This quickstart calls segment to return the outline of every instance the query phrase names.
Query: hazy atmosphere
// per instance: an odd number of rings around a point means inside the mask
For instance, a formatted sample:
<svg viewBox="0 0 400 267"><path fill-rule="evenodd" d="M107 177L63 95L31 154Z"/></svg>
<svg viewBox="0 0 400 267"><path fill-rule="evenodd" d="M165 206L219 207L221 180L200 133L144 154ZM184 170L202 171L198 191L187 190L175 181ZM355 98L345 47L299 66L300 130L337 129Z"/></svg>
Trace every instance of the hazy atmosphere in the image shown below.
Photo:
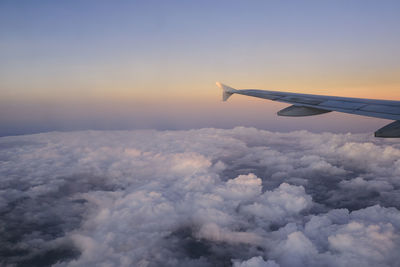
<svg viewBox="0 0 400 267"><path fill-rule="evenodd" d="M238 89L257 89L375 99L400 100L400 1L359 0L349 1L96 1L17 1L1 0L0 9L0 265L8 267L39 266L71 267L76 266L137 266L144 267L167 266L304 267L397 266L400 261L400 140L375 138L374 131L392 121L333 112L317 116L298 118L279 117L275 113L289 105L241 95L233 95L228 102L222 102L217 80Z"/></svg>
<svg viewBox="0 0 400 267"><path fill-rule="evenodd" d="M241 125L271 130L294 130L307 128L315 131L354 132L368 132L387 122L350 116L336 117L332 114L308 120L277 119L274 113L285 106L255 99L233 97L230 103L220 104L220 92L214 84L219 81L237 88L252 88L357 97L400 100L400 50L398 45L400 41L400 3L395 1L164 1L9 1L0 1L0 136L58 130L101 129L186 129L207 127L230 128ZM334 125L324 123L326 120L335 121Z"/></svg>

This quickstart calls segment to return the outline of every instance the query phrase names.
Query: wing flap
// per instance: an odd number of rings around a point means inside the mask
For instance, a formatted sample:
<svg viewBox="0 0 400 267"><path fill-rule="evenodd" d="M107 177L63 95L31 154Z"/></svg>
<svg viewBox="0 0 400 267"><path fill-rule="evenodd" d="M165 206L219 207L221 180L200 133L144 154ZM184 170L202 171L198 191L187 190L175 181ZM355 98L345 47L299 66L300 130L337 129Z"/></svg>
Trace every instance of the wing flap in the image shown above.
<svg viewBox="0 0 400 267"><path fill-rule="evenodd" d="M284 95L274 92L270 92L258 90L236 90L238 91L237 93L239 94L256 97L266 99L277 101L283 97L284 97Z"/></svg>
<svg viewBox="0 0 400 267"><path fill-rule="evenodd" d="M327 100L329 101L325 101L318 105L322 106L331 107L335 107L343 109L348 109L353 110L361 108L367 104L354 102L345 101L331 100Z"/></svg>
<svg viewBox="0 0 400 267"><path fill-rule="evenodd" d="M311 105L318 105L323 102L322 101L322 100L315 99L311 98L302 97L290 96L285 96L280 99L281 100L290 103L308 104Z"/></svg>
<svg viewBox="0 0 400 267"><path fill-rule="evenodd" d="M394 114L400 114L400 107L391 106L383 105L366 105L366 106L361 109L361 110L365 111L381 113Z"/></svg>

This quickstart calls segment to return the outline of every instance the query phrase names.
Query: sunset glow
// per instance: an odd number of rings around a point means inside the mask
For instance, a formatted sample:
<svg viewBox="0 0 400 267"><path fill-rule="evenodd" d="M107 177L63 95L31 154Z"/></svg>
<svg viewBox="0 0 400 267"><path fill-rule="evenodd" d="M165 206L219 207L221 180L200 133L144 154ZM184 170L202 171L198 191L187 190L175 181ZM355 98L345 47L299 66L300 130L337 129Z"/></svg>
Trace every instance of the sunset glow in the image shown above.
<svg viewBox="0 0 400 267"><path fill-rule="evenodd" d="M280 105L252 99L234 99L232 103L220 103L220 91L214 86L217 80L237 88L248 88L367 98L400 100L400 52L398 46L400 39L398 11L400 7L396 1L387 1L384 6L371 1L356 1L349 4L332 2L306 1L300 5L294 2L255 1L250 4L238 1L203 1L199 3L143 1L123 2L113 5L104 1L67 1L59 3L21 1L17 4L4 0L0 4L0 27L1 31L0 64L0 135L22 133L16 127L28 132L37 132L26 125L33 124L45 130L59 130L59 124L68 129L98 128L105 129L111 124L117 129L134 129L144 127L168 128L207 127L213 126L228 127L244 124L261 128L279 130L279 120L273 117ZM369 119L359 131L375 127L379 120ZM351 125L358 122L348 115L340 115ZM320 125L316 118L313 129L321 132L326 126ZM330 130L340 132L349 129L347 124ZM246 115L261 112L263 119ZM54 122L54 127L43 126L49 120ZM142 123L152 116L154 123ZM68 123L61 122L67 117ZM301 123L291 128L297 129ZM358 131L353 127L349 131Z"/></svg>

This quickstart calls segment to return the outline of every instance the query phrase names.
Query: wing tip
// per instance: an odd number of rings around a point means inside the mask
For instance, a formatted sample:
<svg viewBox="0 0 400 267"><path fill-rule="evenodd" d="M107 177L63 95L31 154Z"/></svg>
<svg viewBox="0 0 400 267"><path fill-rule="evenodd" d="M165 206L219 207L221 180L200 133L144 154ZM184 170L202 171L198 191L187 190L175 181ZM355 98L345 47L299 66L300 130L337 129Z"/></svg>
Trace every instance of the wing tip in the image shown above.
<svg viewBox="0 0 400 267"><path fill-rule="evenodd" d="M227 101L229 97L233 94L237 92L237 90L233 88L219 82L216 82L216 85L220 88L221 88L223 93L222 98L223 101Z"/></svg>

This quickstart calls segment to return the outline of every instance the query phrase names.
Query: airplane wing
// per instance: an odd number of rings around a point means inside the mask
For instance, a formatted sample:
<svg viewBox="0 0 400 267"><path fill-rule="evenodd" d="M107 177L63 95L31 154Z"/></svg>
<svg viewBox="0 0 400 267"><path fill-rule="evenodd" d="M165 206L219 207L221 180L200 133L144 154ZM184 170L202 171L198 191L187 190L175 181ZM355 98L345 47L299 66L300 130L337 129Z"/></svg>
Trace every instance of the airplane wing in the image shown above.
<svg viewBox="0 0 400 267"><path fill-rule="evenodd" d="M374 132L376 137L400 138L400 101L379 100L355 98L328 96L273 91L250 89L246 89L238 90L217 82L217 86L223 90L223 101L226 101L232 94L238 94L261 98L279 102L287 103L292 105L278 112L278 116L289 116L293 117L310 116L322 114L334 111L371 117L394 120L396 121Z"/></svg>

